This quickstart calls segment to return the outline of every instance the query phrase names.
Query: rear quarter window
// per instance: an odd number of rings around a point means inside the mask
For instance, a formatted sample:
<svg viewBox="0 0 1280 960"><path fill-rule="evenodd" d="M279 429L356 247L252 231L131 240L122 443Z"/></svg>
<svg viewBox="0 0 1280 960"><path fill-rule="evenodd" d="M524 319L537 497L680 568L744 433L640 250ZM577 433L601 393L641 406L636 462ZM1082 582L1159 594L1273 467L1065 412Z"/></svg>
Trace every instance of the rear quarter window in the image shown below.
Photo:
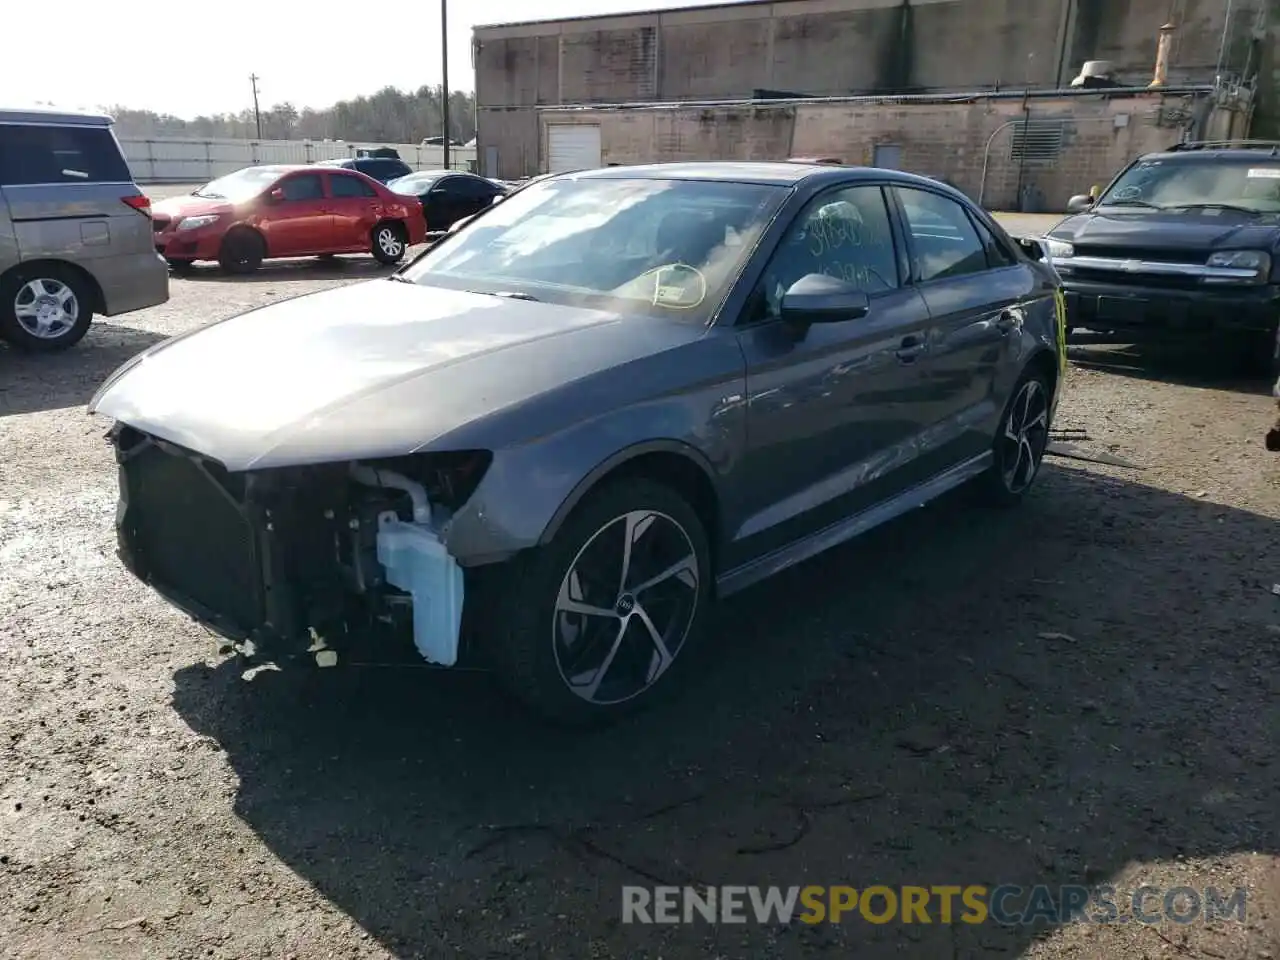
<svg viewBox="0 0 1280 960"><path fill-rule="evenodd" d="M86 127L0 124L0 185L16 186L21 185L66 183L127 183L133 180L115 137L109 128L100 126Z"/></svg>

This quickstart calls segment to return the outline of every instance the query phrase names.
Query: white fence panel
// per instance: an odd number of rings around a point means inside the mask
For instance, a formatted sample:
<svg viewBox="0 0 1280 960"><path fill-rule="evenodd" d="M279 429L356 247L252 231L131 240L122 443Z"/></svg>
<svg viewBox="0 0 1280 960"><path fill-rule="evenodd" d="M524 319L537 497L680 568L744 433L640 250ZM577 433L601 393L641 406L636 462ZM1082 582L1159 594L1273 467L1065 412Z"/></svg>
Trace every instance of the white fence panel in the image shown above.
<svg viewBox="0 0 1280 960"><path fill-rule="evenodd" d="M414 144L380 144L337 141L156 138L142 138L119 136L119 140L134 178L141 182L202 183L250 165L273 163L302 163L356 156L357 150L390 145L410 167L419 170L440 168L443 164L442 146ZM450 166L459 169L475 169L476 152L474 147L450 147Z"/></svg>

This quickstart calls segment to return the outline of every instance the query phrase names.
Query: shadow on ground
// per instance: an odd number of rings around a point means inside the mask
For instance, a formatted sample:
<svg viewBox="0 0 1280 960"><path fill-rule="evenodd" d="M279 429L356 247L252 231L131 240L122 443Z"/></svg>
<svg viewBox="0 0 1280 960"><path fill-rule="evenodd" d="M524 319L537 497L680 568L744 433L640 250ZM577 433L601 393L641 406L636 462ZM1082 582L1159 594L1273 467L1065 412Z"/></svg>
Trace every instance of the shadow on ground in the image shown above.
<svg viewBox="0 0 1280 960"><path fill-rule="evenodd" d="M198 263L182 270L171 270L171 276L175 279L203 282L237 283L276 282L295 280L356 279L386 276L394 272L400 265L384 265L369 255L343 255L323 258L315 257L275 260L268 260L252 274L238 275L225 273L217 264ZM415 246L409 250L403 262L407 262L423 250L424 246Z"/></svg>
<svg viewBox="0 0 1280 960"><path fill-rule="evenodd" d="M104 321L95 321L82 341L64 352L49 354L24 353L0 342L0 417L84 405L107 377L123 363L165 338L157 334Z"/></svg>
<svg viewBox="0 0 1280 960"><path fill-rule="evenodd" d="M716 630L718 664L674 704L613 729L583 736L540 727L493 693L484 677L419 670L265 674L246 685L230 663L178 672L174 705L191 728L220 742L241 782L235 811L280 858L398 956L790 957L803 955L963 957L1021 952L1045 930L991 925L822 925L659 928L619 924L621 885L666 883L841 884L1099 883L1130 862L1280 848L1274 806L1280 779L1272 732L1280 727L1277 645L1264 626L1273 609L1275 520L1056 465L1021 510L992 514L952 497L735 597Z"/></svg>
<svg viewBox="0 0 1280 960"><path fill-rule="evenodd" d="M1270 396L1274 378L1263 373L1251 375L1242 369L1240 352L1211 344L1143 344L1099 347L1078 345L1069 346L1069 359L1077 366L1126 377L1194 387L1230 390L1241 393Z"/></svg>

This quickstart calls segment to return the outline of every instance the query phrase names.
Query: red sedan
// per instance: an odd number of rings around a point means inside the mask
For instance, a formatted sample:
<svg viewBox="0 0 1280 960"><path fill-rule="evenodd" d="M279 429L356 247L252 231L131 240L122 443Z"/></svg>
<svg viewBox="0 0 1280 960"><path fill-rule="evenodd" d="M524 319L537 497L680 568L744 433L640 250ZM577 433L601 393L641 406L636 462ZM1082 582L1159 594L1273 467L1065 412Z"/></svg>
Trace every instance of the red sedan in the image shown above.
<svg viewBox="0 0 1280 960"><path fill-rule="evenodd" d="M210 182L188 196L164 200L151 207L156 248L176 270L196 262L216 260L227 273L253 273L265 259L367 252L386 265L401 261L409 245L425 242L426 226L420 205L415 198L400 196L364 174L351 170L302 165L251 166Z"/></svg>

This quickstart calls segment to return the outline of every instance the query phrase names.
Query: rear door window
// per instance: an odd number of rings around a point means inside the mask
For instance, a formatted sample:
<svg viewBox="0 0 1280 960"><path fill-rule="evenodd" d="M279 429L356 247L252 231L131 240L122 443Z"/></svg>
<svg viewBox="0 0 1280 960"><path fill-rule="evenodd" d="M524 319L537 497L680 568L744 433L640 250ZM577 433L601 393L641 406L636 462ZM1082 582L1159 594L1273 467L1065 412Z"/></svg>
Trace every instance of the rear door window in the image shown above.
<svg viewBox="0 0 1280 960"><path fill-rule="evenodd" d="M11 186L66 183L130 183L132 177L111 129L101 126L47 126L0 123L0 184Z"/></svg>
<svg viewBox="0 0 1280 960"><path fill-rule="evenodd" d="M916 260L919 278L923 282L958 277L985 271L988 267L988 253L965 210L952 199L928 191L905 187L896 187Z"/></svg>
<svg viewBox="0 0 1280 960"><path fill-rule="evenodd" d="M451 192L455 192L462 199L470 202L479 203L486 201L494 195L495 191L489 184L477 178L467 177L451 178Z"/></svg>
<svg viewBox="0 0 1280 960"><path fill-rule="evenodd" d="M333 198L369 198L378 196L375 190L365 181L355 176L335 174L330 176L330 181Z"/></svg>

